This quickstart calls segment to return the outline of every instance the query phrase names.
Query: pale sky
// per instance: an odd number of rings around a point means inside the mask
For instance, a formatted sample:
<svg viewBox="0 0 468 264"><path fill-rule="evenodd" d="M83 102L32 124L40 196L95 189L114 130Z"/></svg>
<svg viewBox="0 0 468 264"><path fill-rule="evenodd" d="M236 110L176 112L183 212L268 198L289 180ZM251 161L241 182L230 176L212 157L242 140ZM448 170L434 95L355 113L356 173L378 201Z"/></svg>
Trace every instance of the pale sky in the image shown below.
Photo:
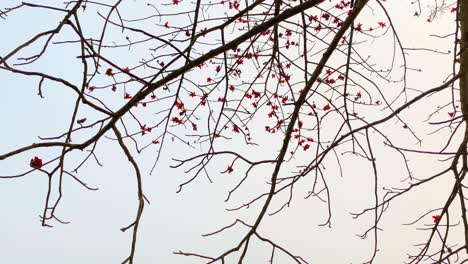
<svg viewBox="0 0 468 264"><path fill-rule="evenodd" d="M66 176L64 183L64 197L56 212L63 220L71 222L66 225L55 223L53 228L42 227L40 221L47 189L46 175L36 172L18 179L0 180L0 206L2 213L0 220L0 248L2 263L15 264L38 263L62 264L101 263L121 263L130 253L131 232L122 233L119 229L132 222L137 208L135 176L121 149L113 141L103 138L98 145L97 154L103 167L91 160L77 172L78 177L99 191L88 191ZM190 177L183 172L189 167L172 169L168 166L177 164L170 158L186 158L201 152L199 148L192 149L177 141L167 144L154 175L148 175L155 157L154 149L136 156L142 167L145 194L152 204L145 206L137 243L136 264L161 263L181 264L188 263L204 263L198 259L174 255L179 250L215 256L236 245L247 230L241 227L232 229L220 235L205 238L200 235L212 232L241 218L250 224L260 210L260 203L243 210L231 212L225 210L249 201L269 187L266 183L271 175L271 165L254 168L253 175L228 203L223 202L228 192L243 177L242 173L220 174L232 160L220 158L209 167L213 184L203 176L177 194L178 185ZM373 205L373 179L371 164L358 157L346 154L341 156L345 173L341 178L333 155L328 158L325 172L331 193L332 215L332 228L320 226L327 218L326 204L317 199L303 199L311 185L310 178L295 188L292 206L272 217L266 217L259 230L261 234L312 263L363 263L372 256L373 240L371 234L365 241L356 236L371 227L373 214L367 214L361 218L353 219L350 214ZM2 125L0 132L0 155L39 140L38 136L52 136L60 134L66 129L73 110L74 95L65 87L49 82L44 82L44 100L37 96L39 78L16 75L0 70L1 90L0 118ZM434 208L442 207L449 192L453 176L446 177L392 203L384 215L379 236L379 249L375 263L401 263L407 259L407 253L415 253L417 248L413 245L424 241L429 232L415 229L432 226L433 222L429 214L419 225L403 226ZM407 1L387 1L386 6L404 47L434 48L443 51L451 50L453 39L440 39L427 36L431 34L445 35L452 32L454 14L448 12L429 24L425 19L429 9L419 18L413 17L414 10ZM35 34L56 26L62 15L26 8L0 21L1 42L0 55L4 55ZM422 72L408 71L408 87L424 90L439 86L450 72L452 55L435 54L417 50L408 56L408 67L422 69ZM48 71L79 85L81 78L81 71L77 47L72 45L52 45L48 57L22 69ZM445 98L433 97L401 114L424 139L421 148L438 150L446 142L439 142L451 132L446 129L435 135L427 135L433 129L423 122L436 106L446 104L449 93ZM382 145L382 138L375 138L377 162L381 178L380 187L406 187L401 181L407 176L399 154ZM282 140L280 136L264 134L262 126L252 132L252 136L260 146L249 148L239 146L238 141L226 142L224 147L244 153L251 159L274 159ZM47 160L58 154L58 150L39 149L0 162L0 176L22 173L28 170L30 157L39 156ZM379 63L381 69L388 67L392 46L389 41L383 39L360 46L370 58L370 63ZM438 161L436 157L423 158L409 155L411 170L423 179L447 164ZM395 119L380 127L401 147L418 148L416 140L407 133ZM268 263L271 251L270 245L254 240L244 263ZM135 49L131 51L122 50L107 53L120 65L131 65L147 54L145 50ZM149 1L127 1L121 13L128 18L137 18L145 12L139 8ZM101 22L85 19L84 27L90 36L100 31ZM364 24L374 22L374 13L367 8L356 21ZM274 211L288 199L287 192L275 197L270 211ZM387 95L399 93L402 84L384 84ZM78 164L83 154L71 154L67 160L71 168ZM0 9L13 6L21 1L8 0L0 2ZM288 264L292 261L278 253L275 263ZM68 27L54 42L67 39L71 32ZM435 117L439 120L447 120L446 110ZM23 56L31 55L37 48L24 51ZM55 1L30 1L36 3L52 3ZM296 158L307 160L308 154ZM397 61L395 68L400 67L402 61ZM226 263L236 263L232 257ZM152 118L152 112L143 114ZM91 7L87 12L97 12ZM418 92L409 92L414 97ZM368 113L371 120L374 114Z"/></svg>

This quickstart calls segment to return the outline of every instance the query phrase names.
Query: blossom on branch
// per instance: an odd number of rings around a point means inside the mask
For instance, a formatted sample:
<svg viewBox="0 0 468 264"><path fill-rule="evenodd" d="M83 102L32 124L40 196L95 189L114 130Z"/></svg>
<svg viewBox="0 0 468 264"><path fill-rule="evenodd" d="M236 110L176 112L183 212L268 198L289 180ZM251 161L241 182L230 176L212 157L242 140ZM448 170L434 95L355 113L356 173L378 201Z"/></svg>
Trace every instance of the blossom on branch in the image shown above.
<svg viewBox="0 0 468 264"><path fill-rule="evenodd" d="M30 166L33 168L37 169L41 169L43 166L43 162L41 158L40 160L40 158L36 156L30 160Z"/></svg>
<svg viewBox="0 0 468 264"><path fill-rule="evenodd" d="M105 73L105 75L112 77L114 76L114 74L112 68L108 68Z"/></svg>

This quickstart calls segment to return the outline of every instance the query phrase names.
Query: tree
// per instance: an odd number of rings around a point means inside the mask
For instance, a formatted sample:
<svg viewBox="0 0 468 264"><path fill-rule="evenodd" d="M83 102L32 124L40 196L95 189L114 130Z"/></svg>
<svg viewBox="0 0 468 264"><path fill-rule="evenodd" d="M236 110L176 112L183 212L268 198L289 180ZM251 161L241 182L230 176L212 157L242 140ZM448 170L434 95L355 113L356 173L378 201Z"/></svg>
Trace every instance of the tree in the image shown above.
<svg viewBox="0 0 468 264"><path fill-rule="evenodd" d="M294 250L271 238L261 228L268 219L288 214L303 199L315 202L314 217L320 216L321 228L332 228L333 218L349 212L362 229L353 229L372 246L362 252L361 262L378 263L379 255L392 249L381 247L382 226L398 217L388 212L391 205L401 200L410 208L411 194L420 199L415 209L404 214L412 229L424 229L424 236L401 238L415 246L407 250L409 263L464 263L468 258L468 226L464 178L468 168L466 123L468 114L468 53L464 52L468 42L468 1L415 1L411 4L379 0L223 1L95 1L79 0L64 3L21 3L2 8L3 27L15 28L26 16L46 16L57 23L46 30L41 22L31 26L35 33L30 36L19 34L6 43L0 54L1 79L12 78L22 82L34 81L41 104L50 113L44 116L39 109L28 109L32 122L54 127L55 134L18 146L23 141L18 134L0 151L1 179L46 176L47 185L41 217L42 227L68 223L60 215L66 181L70 180L93 192L79 171L89 168L97 169L110 154L117 155L133 169L137 201L134 219L120 230L131 232L131 248L123 263L136 263L141 222L150 203L143 190L153 188L142 183L166 165L165 157L172 158L171 167L186 170L176 192L195 187L203 181L222 182L228 208L234 215L232 223L211 223L214 228L206 237L223 236L232 229L240 230L234 242L222 241L227 248L217 252L197 252L177 250L176 254L209 263L260 263L263 259L250 260L249 255L261 245L270 245L270 263L309 263ZM31 103L6 102L1 111L14 114ZM356 207L350 212L334 206L333 199L350 201ZM19 134L14 115L1 119L6 128ZM354 183L348 190L340 189L346 177ZM119 147L121 154L105 152L107 146ZM3 87L4 93L17 94L19 88ZM68 116L64 125L58 107ZM148 167L144 155L152 157L153 163ZM402 22L414 31L409 34L402 26Z"/></svg>

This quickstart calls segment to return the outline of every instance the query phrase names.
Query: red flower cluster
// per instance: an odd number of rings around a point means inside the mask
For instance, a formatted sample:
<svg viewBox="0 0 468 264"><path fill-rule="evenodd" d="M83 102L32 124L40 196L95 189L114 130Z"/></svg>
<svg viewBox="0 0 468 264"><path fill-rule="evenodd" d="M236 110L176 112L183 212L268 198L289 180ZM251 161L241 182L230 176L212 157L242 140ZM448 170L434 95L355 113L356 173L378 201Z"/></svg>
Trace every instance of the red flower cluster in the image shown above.
<svg viewBox="0 0 468 264"><path fill-rule="evenodd" d="M355 25L355 29L354 27L355 31L362 32L362 24L360 23L358 23L356 27Z"/></svg>
<svg viewBox="0 0 468 264"><path fill-rule="evenodd" d="M180 125L181 124L183 124L183 121L177 117L172 117L171 120L173 122Z"/></svg>
<svg viewBox="0 0 468 264"><path fill-rule="evenodd" d="M30 166L33 168L37 169L41 169L43 165L42 159L40 159L40 158L36 156L30 160Z"/></svg>
<svg viewBox="0 0 468 264"><path fill-rule="evenodd" d="M106 75L111 77L114 76L113 69L112 68L108 68L105 73Z"/></svg>

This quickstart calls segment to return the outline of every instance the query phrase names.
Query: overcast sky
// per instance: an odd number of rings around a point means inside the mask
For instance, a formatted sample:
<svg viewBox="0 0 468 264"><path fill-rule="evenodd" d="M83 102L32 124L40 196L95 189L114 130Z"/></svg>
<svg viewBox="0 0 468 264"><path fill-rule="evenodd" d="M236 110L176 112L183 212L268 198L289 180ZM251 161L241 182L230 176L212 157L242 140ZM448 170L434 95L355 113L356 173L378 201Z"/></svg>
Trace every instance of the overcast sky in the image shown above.
<svg viewBox="0 0 468 264"><path fill-rule="evenodd" d="M71 224L55 223L53 228L42 227L40 221L47 189L47 176L36 171L19 179L0 180L0 251L3 263L14 264L35 263L66 264L97 263L120 263L130 252L131 232L122 233L119 229L131 223L137 210L136 183L134 173L120 148L112 140L102 139L98 145L97 154L103 166L91 160L78 171L79 178L99 191L88 191L66 176L64 183L64 197L57 210L58 216ZM252 171L255 176L227 203L223 202L229 191L243 175L220 173L231 160L218 159L211 167L213 184L202 176L180 193L176 193L179 184L189 177L183 172L187 167L172 169L168 167L176 163L170 158L187 157L200 152L174 140L164 151L155 173L149 175L155 156L154 150L137 156L144 173L144 190L152 205L145 207L137 244L136 259L137 264L156 263L198 263L197 259L172 254L179 250L215 256L236 245L247 229L241 227L232 229L220 235L207 238L201 236L231 223L239 217L250 223L259 211L259 204L243 210L232 212L224 210L242 204L268 188L267 181L271 174L271 166L260 167ZM266 217L260 229L262 234L312 263L363 263L372 256L373 237L363 240L358 235L371 227L372 213L356 220L349 214L373 205L373 179L370 163L351 155L342 155L345 174L341 178L336 163L330 161L325 171L331 188L332 228L318 226L326 221L327 213L326 204L316 199L303 200L309 185L300 185L296 190L292 206L273 217ZM73 110L74 95L64 87L50 82L44 83L44 100L37 95L39 78L16 75L0 70L1 105L0 154L39 141L38 136L53 136L65 131ZM452 179L448 176L393 203L384 216L376 263L402 263L407 257L407 253L415 253L416 249L413 245L424 241L429 233L415 229L432 226L430 214L420 225L404 226L429 210L443 206ZM451 41L427 36L432 33L443 35L452 32L454 14L448 12L431 23L426 22L428 8L420 19L413 16L415 9L406 1L387 1L386 6L404 47L434 48L443 51L451 50ZM0 21L1 42L0 55L4 55L37 33L55 27L63 14L25 8ZM383 126L393 139L406 147L436 148L443 145L439 138L445 138L450 131L444 130L435 135L426 135L432 130L422 122L437 105L443 105L447 98L433 97L402 114L425 139L421 146L394 120ZM408 67L421 70L408 72L409 87L425 90L440 85L451 72L451 56L421 51L409 53ZM53 45L46 58L23 69L49 72L78 84L81 80L80 61L73 58L80 53L74 45ZM404 187L405 171L400 155L384 147L381 140L376 140L377 161L382 177L381 187ZM18 174L28 170L30 157L39 156L47 160L58 154L58 150L40 149L0 162L0 175ZM261 128L252 135L262 145L256 149L245 150L252 159L258 157L274 159L280 146L281 138L260 133ZM424 179L443 165L435 158L414 158L410 161L411 169ZM268 263L271 247L258 241L253 241L245 263ZM392 46L381 41L367 43L372 55L370 62L388 64ZM127 1L121 11L124 16L134 18L140 16L145 1ZM115 56L119 65L131 65L146 53L135 49ZM362 23L375 20L373 11L367 8L357 20ZM276 198L271 210L275 210L288 198L285 194ZM83 154L73 154L67 160L72 168ZM7 0L0 3L0 10L20 2ZM388 85L389 93L399 93L402 85ZM54 40L66 40L72 31L66 27L64 33ZM276 263L293 263L279 253ZM99 32L100 26L86 28L90 35ZM439 120L447 119L446 111L442 111ZM22 55L31 55L36 49L31 48ZM85 25L97 25L97 21L86 21ZM236 143L227 146L237 150ZM97 12L92 7L87 12ZM31 1L38 3L55 1Z"/></svg>

